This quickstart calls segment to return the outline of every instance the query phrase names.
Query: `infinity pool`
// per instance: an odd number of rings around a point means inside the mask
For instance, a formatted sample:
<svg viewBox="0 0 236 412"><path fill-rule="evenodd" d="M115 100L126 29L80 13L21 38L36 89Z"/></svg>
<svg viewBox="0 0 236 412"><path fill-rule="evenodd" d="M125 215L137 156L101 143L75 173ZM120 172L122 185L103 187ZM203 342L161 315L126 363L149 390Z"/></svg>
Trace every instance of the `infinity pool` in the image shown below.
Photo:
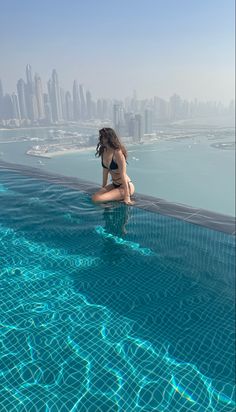
<svg viewBox="0 0 236 412"><path fill-rule="evenodd" d="M138 411L173 412L230 412L235 410L234 387L234 307L235 239L232 235L141 208L112 203L105 205L93 206L89 193L66 183L35 176L20 170L6 170L2 168L0 172L0 240L1 244L0 277L0 314L1 320L0 343L0 411L51 412L134 412Z"/></svg>

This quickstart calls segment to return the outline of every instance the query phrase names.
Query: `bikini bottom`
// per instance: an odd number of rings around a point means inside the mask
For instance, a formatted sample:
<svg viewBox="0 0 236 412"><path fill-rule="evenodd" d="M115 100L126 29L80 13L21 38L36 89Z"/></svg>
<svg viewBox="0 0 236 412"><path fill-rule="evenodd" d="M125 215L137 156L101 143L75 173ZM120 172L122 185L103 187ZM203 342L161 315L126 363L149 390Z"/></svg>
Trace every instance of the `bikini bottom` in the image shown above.
<svg viewBox="0 0 236 412"><path fill-rule="evenodd" d="M113 182L112 185L113 183L114 188L118 188L123 185L121 184L117 184ZM129 183L133 182L130 180L128 183L129 187L130 189L130 187Z"/></svg>

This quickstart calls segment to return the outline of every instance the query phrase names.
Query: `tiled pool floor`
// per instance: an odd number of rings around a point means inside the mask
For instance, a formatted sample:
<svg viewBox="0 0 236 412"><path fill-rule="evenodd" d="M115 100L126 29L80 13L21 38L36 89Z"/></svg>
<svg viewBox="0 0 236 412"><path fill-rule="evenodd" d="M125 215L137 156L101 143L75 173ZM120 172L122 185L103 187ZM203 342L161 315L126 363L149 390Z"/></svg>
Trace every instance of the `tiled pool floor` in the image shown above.
<svg viewBox="0 0 236 412"><path fill-rule="evenodd" d="M66 182L54 182L18 171L0 169L0 230L1 252L0 271L1 287L0 312L1 316L0 409L4 411L105 411L167 411L234 412L234 275L235 271L234 238L231 234L214 230L142 208L115 204L93 206L88 193L74 188Z"/></svg>

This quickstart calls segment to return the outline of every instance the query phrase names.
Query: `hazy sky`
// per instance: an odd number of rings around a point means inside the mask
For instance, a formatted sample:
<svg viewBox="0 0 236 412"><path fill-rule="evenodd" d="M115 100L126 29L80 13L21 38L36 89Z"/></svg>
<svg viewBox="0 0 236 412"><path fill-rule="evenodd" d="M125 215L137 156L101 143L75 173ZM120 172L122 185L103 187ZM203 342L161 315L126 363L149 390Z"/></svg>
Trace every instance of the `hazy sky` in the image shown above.
<svg viewBox="0 0 236 412"><path fill-rule="evenodd" d="M33 71L41 76L46 92L46 82L51 75L53 67L57 69L61 87L71 90L74 78L86 88L90 90L95 98L102 96L122 98L132 94L135 88L139 98L157 96L168 98L175 92L187 99L196 98L203 100L220 100L226 103L234 97L234 0L39 0L7 0L0 3L0 77L3 82L4 92L16 92L16 82L21 77L25 78L25 67L27 63L31 64Z"/></svg>

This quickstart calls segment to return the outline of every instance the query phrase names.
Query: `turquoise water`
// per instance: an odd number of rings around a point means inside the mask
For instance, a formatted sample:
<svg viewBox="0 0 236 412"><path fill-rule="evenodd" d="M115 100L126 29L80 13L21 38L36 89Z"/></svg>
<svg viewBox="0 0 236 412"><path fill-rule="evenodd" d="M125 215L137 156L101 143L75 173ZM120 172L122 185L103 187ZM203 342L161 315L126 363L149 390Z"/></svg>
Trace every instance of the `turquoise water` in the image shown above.
<svg viewBox="0 0 236 412"><path fill-rule="evenodd" d="M0 170L0 224L1 256L0 265L1 287L0 312L1 316L0 411L9 411L134 412L138 411L173 412L191 411L206 412L233 412L235 408L234 391L234 276L235 270L234 237L175 219L125 205L113 204L94 206L88 194L18 173Z"/></svg>
<svg viewBox="0 0 236 412"><path fill-rule="evenodd" d="M164 199L171 202L184 204L233 216L235 215L235 159L233 147L224 150L225 144L235 141L235 131L234 127L186 126L166 126L158 129L159 141L146 143L142 145L128 145L129 156L128 163L128 172L135 184L137 192ZM95 149L91 151L65 155L50 159L39 159L28 156L24 153L36 142L6 143L0 143L1 158L9 162L25 164L37 167L67 176L73 176L101 184L102 176L100 161L94 157ZM0 132L0 140L18 135L46 138L51 136L48 129ZM218 149L216 145L223 143ZM97 133L91 129L90 133ZM73 130L82 131L79 129L73 128Z"/></svg>

